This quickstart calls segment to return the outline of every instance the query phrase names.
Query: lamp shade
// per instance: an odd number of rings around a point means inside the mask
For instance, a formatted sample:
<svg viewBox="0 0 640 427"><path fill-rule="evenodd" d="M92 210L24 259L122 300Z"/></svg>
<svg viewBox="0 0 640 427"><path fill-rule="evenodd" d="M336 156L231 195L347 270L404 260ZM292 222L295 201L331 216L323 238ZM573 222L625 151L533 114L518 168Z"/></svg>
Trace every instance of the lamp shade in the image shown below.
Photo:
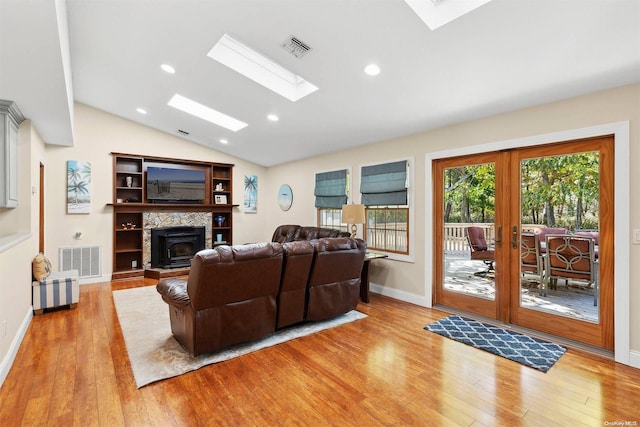
<svg viewBox="0 0 640 427"><path fill-rule="evenodd" d="M349 224L361 224L365 223L365 206L361 204L346 204L342 206L342 223Z"/></svg>

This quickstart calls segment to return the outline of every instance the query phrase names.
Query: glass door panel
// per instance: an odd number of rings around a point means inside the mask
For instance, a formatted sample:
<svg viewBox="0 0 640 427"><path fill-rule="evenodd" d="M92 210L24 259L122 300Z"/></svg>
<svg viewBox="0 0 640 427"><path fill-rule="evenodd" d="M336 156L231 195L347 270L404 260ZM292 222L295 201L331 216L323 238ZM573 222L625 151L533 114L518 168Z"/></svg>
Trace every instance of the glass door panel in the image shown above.
<svg viewBox="0 0 640 427"><path fill-rule="evenodd" d="M440 161L435 163L437 204L436 223L437 254L436 261L436 302L445 305L493 318L497 316L496 301L499 288L496 284L501 266L499 255L500 245L499 230L496 226L496 200L497 164L500 153L488 155L484 154Z"/></svg>
<svg viewBox="0 0 640 427"><path fill-rule="evenodd" d="M599 295L597 291L598 280L599 218L599 152L591 152L525 159L520 161L520 210L521 250L520 306L525 308L589 322L598 323L599 316L598 305Z"/></svg>
<svg viewBox="0 0 640 427"><path fill-rule="evenodd" d="M613 271L614 253L613 240L614 226L613 137L602 137L519 149L512 152L511 167L512 187L517 193L513 195L511 203L511 226L517 234L513 239L510 276L512 281L510 308L510 323L607 349L613 349Z"/></svg>

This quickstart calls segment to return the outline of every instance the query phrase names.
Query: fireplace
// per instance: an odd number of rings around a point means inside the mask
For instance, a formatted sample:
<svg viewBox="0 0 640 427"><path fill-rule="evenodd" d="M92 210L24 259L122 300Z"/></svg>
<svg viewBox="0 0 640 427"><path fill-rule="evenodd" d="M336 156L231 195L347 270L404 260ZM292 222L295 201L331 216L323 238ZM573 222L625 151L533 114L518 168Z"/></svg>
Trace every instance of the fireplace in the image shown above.
<svg viewBox="0 0 640 427"><path fill-rule="evenodd" d="M177 226L173 227L151 228L151 268L176 268L190 266L190 261L197 252L205 248L205 227Z"/></svg>

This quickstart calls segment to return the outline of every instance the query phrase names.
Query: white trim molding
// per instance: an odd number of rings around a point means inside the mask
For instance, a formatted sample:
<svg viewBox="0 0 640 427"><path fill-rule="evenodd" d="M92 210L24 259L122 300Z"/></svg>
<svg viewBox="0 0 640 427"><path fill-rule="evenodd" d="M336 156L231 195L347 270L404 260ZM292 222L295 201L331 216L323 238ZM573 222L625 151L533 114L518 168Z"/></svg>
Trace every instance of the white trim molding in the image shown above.
<svg viewBox="0 0 640 427"><path fill-rule="evenodd" d="M29 306L28 310L17 332L12 341L8 352L0 363L0 387L2 386L13 364L20 346L25 336L33 316L33 307Z"/></svg>

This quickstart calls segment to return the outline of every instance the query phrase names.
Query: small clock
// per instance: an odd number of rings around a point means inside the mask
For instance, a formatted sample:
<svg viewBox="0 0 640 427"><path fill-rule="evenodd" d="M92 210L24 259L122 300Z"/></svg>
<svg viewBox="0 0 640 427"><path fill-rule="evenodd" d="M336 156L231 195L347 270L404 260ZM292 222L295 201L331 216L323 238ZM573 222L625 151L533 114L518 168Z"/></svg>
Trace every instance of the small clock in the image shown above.
<svg viewBox="0 0 640 427"><path fill-rule="evenodd" d="M284 184L280 186L278 193L278 202L280 207L283 211L287 211L291 208L293 200L293 196L291 186Z"/></svg>

